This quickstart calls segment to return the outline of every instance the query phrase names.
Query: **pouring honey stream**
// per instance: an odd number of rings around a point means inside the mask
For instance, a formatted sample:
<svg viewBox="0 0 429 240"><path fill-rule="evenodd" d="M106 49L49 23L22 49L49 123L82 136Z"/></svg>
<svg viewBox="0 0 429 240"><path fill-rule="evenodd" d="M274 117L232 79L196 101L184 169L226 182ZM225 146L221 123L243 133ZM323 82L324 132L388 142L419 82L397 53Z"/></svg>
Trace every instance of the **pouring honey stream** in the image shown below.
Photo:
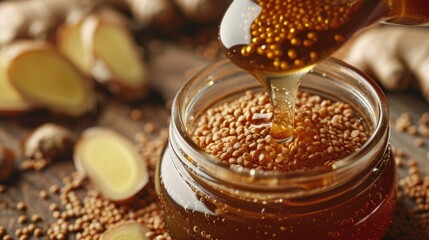
<svg viewBox="0 0 429 240"><path fill-rule="evenodd" d="M301 77L311 70L316 63L329 56L343 45L358 30L380 19L393 24L423 24L429 22L429 2L424 0L283 0L234 0L226 12L220 26L219 37L223 49L232 62L252 74L264 87L270 96L273 109L270 136L278 142L293 140L295 100Z"/></svg>

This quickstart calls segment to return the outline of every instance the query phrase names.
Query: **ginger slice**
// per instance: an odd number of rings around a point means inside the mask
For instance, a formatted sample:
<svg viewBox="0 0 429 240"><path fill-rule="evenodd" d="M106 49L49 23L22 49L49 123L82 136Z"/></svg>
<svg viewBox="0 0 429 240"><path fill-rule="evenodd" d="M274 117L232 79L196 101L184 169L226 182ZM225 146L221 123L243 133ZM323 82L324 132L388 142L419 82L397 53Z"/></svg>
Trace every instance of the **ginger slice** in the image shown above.
<svg viewBox="0 0 429 240"><path fill-rule="evenodd" d="M85 130L79 138L75 146L74 155L75 166L79 172L88 177L93 186L102 194L107 198L113 201L123 202L130 199L141 190L149 181L146 163L140 157L134 145L129 140L112 130L99 127L94 127Z"/></svg>
<svg viewBox="0 0 429 240"><path fill-rule="evenodd" d="M149 240L149 239L146 235L149 231L149 229L141 224L136 222L127 222L115 226L107 231L102 235L101 240L120 240L124 239L131 240Z"/></svg>
<svg viewBox="0 0 429 240"><path fill-rule="evenodd" d="M7 62L7 74L12 84L22 96L36 105L44 107L52 111L76 117L83 115L93 108L94 104L94 97L87 80L76 68L73 64L60 54L46 42L34 41L22 41L13 43L3 49L1 57Z"/></svg>
<svg viewBox="0 0 429 240"><path fill-rule="evenodd" d="M95 16L109 19L109 22L113 23L121 27L127 28L128 24L124 18L115 11L108 8L104 8L92 13L89 17L85 15L81 16L79 15L72 18L62 24L57 28L56 37L56 41L58 49L74 63L80 70L89 75L91 75L94 60L92 43L93 39L92 35L94 30L92 26L83 28L83 24L84 20Z"/></svg>
<svg viewBox="0 0 429 240"><path fill-rule="evenodd" d="M131 43L129 38L121 28L104 23L101 22L95 33L94 40L94 51L97 57L101 59L112 72L112 73L118 77L118 83L132 88L141 86L144 82L144 72L143 65L136 55L136 48ZM109 38L109 42L105 40Z"/></svg>
<svg viewBox="0 0 429 240"><path fill-rule="evenodd" d="M0 114L4 115L15 114L29 111L33 108L31 104L24 98L19 93L11 84L5 70L4 64L0 63Z"/></svg>
<svg viewBox="0 0 429 240"><path fill-rule="evenodd" d="M108 88L108 90L124 100L138 100L145 96L146 92L147 79L147 69L140 53L140 49L135 42L132 34L130 30L128 21L116 11L107 8L103 8L82 19L73 23L65 23L57 30L57 45L62 52L85 73L92 76L95 80Z"/></svg>
<svg viewBox="0 0 429 240"><path fill-rule="evenodd" d="M118 15L115 19L115 12L104 11L91 15L84 21L81 32L83 41L84 50L91 53L93 57L92 74L95 79L102 84L107 86L110 91L125 100L133 100L142 98L146 94L147 76L147 70L140 53L140 49L135 42L131 33L127 28L125 22Z"/></svg>
<svg viewBox="0 0 429 240"><path fill-rule="evenodd" d="M81 32L82 28L82 21L78 21L73 23L65 23L58 27L57 32L57 46L60 51L66 56L83 72L90 75L91 69L91 56L85 50L83 44Z"/></svg>

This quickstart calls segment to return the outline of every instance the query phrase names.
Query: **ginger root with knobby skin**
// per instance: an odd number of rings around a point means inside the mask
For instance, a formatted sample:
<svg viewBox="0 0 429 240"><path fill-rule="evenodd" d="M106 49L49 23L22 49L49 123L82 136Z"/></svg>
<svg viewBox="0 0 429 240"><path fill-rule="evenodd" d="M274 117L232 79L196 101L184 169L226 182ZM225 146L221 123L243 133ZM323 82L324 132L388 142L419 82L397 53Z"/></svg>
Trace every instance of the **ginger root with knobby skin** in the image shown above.
<svg viewBox="0 0 429 240"><path fill-rule="evenodd" d="M380 82L386 89L400 91L412 85L416 86L421 92L429 103L429 30L424 28L417 28L397 26L378 26L367 29L351 40L341 49L337 52L335 56L341 59L363 71L368 73Z"/></svg>
<svg viewBox="0 0 429 240"><path fill-rule="evenodd" d="M228 0L22 0L18 1L6 1L0 2L0 15L4 21L0 21L0 46L7 44L16 39L24 38L37 39L44 39L49 38L51 32L60 24L69 19L79 18L88 14L100 6L110 5L125 9L130 12L136 22L141 27L165 28L170 29L174 26L180 25L182 16L190 20L200 22L213 22L219 20L228 5L232 1Z"/></svg>
<svg viewBox="0 0 429 240"><path fill-rule="evenodd" d="M163 27L161 26L169 27L180 21L177 11L172 0L112 0L122 5L130 11L135 21L142 27Z"/></svg>
<svg viewBox="0 0 429 240"><path fill-rule="evenodd" d="M220 20L220 19L226 10L231 1L229 0L175 0L175 2L181 10L184 15L189 19L193 21L200 22L212 22ZM135 0L133 1L139 1Z"/></svg>
<svg viewBox="0 0 429 240"><path fill-rule="evenodd" d="M29 135L24 138L21 142L22 157L26 160L32 160L43 159L48 162L54 161L57 157L62 156L69 152L71 148L74 139L73 135L71 131L59 125L52 123L47 123L38 127L32 131Z"/></svg>
<svg viewBox="0 0 429 240"><path fill-rule="evenodd" d="M63 114L75 117L81 116L89 111L94 107L95 101L93 92L88 80L70 61L60 54L48 42L27 40L12 43L3 48L0 54L0 59L6 68L8 78L13 87L29 102L37 106L43 107L57 113Z"/></svg>
<svg viewBox="0 0 429 240"><path fill-rule="evenodd" d="M7 44L16 39L22 38L39 39L44 39L48 38L50 34L56 27L73 13L78 13L83 14L90 11L94 5L99 0L23 0L21 1L4 1L0 3L0 15L2 19L0 22L0 46Z"/></svg>
<svg viewBox="0 0 429 240"><path fill-rule="evenodd" d="M151 27L172 29L170 28L173 26L181 25L183 16L188 20L200 23L207 23L219 21L221 17L227 8L231 1L232 0L108 0L114 5L119 6L123 9L128 9L136 22L142 27Z"/></svg>

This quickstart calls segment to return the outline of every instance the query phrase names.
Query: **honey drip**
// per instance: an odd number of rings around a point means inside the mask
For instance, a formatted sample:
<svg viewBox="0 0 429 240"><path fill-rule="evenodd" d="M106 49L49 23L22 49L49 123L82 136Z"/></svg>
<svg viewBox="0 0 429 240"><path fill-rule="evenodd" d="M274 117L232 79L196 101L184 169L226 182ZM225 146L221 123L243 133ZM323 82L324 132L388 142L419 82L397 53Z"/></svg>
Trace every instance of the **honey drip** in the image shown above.
<svg viewBox="0 0 429 240"><path fill-rule="evenodd" d="M294 121L295 101L301 77L308 71L303 70L295 73L291 73L284 75L263 75L261 74L257 77L261 78L265 85L269 87L268 92L270 96L273 107L273 114L270 134L272 138L279 142L289 141L293 139Z"/></svg>
<svg viewBox="0 0 429 240"><path fill-rule="evenodd" d="M424 0L305 0L234 0L225 14L220 26L219 38L226 55L238 66L248 71L256 77L269 93L274 109L270 135L279 142L293 139L294 122L293 124L295 98L300 79L314 64L330 55L336 50L359 29L383 17L389 16L389 21L396 23L410 23L415 24L429 22L429 1Z"/></svg>

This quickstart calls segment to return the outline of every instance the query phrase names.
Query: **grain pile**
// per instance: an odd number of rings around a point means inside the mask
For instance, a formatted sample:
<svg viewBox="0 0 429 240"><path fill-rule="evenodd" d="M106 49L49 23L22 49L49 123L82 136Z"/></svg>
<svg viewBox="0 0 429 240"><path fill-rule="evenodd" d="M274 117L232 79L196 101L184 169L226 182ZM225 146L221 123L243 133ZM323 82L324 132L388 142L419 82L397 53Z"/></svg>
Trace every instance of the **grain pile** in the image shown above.
<svg viewBox="0 0 429 240"><path fill-rule="evenodd" d="M400 179L398 183L398 193L396 206L394 212L392 225L390 227L388 234L391 237L396 240L408 239L423 240L428 238L429 234L429 176L423 176L420 171L420 167L415 159L409 158L405 162L404 166L408 172L408 175ZM404 158L402 151L396 149L395 158Z"/></svg>
<svg viewBox="0 0 429 240"><path fill-rule="evenodd" d="M167 132L165 128L159 131L150 123L145 125L144 130L136 134L136 142L141 155L148 164L151 182L135 197L131 203L118 204L105 199L97 192L88 187L88 182L76 172L62 179L62 185L52 185L39 193L40 201L49 201L49 210L54 221L50 223L36 214L30 216L26 215L26 204L19 201L15 208L22 213L16 220L20 227L14 233L8 232L5 227L0 226L0 239L6 240L13 239L18 239L22 240L35 238L60 240L73 238L80 239L99 239L105 231L119 224L132 221L140 223L147 227L149 231L146 235L147 239L162 240L167 240L171 239L165 227L159 208L153 182L153 177L156 164L160 158L163 147L167 139Z"/></svg>
<svg viewBox="0 0 429 240"><path fill-rule="evenodd" d="M426 240L429 236L429 176L424 174L421 167L416 159L409 156L403 148L394 147L394 153L396 164L400 173L398 184L398 194L397 201L393 217L393 221L390 227L388 234L392 239L399 240L413 239L416 240ZM412 118L407 112L401 114L395 122L394 126L396 131L406 134L414 138L414 146L421 148L425 146L425 140L429 135L429 112L423 113L417 121L417 125L413 123ZM429 150L427 152L425 161L429 161Z"/></svg>
<svg viewBox="0 0 429 240"><path fill-rule="evenodd" d="M243 166L248 168L281 171L310 169L319 166L328 166L337 160L351 154L361 147L368 139L369 131L361 120L358 115L349 104L323 99L319 96L300 92L297 97L294 136L294 141L280 144L274 141L269 134L270 128L269 123L272 116L272 105L267 94L247 91L244 96L237 99L209 109L200 117L193 135L196 143L206 152L229 164ZM261 120L261 115L268 116L266 120Z"/></svg>
<svg viewBox="0 0 429 240"><path fill-rule="evenodd" d="M56 220L49 228L46 233L50 239L64 239L71 234L75 234L76 239L99 239L104 232L116 225L130 221L136 221L146 226L151 230L146 236L152 239L170 239L167 233L155 199L156 195L153 190L148 190L141 194L131 205L125 204L115 204L105 199L98 193L92 190L88 190L85 194L83 200L80 200L76 191L79 188L83 187L83 183L76 183L81 180L77 174L69 184L65 184L61 189L59 194L60 204L51 203L51 208L52 214Z"/></svg>

